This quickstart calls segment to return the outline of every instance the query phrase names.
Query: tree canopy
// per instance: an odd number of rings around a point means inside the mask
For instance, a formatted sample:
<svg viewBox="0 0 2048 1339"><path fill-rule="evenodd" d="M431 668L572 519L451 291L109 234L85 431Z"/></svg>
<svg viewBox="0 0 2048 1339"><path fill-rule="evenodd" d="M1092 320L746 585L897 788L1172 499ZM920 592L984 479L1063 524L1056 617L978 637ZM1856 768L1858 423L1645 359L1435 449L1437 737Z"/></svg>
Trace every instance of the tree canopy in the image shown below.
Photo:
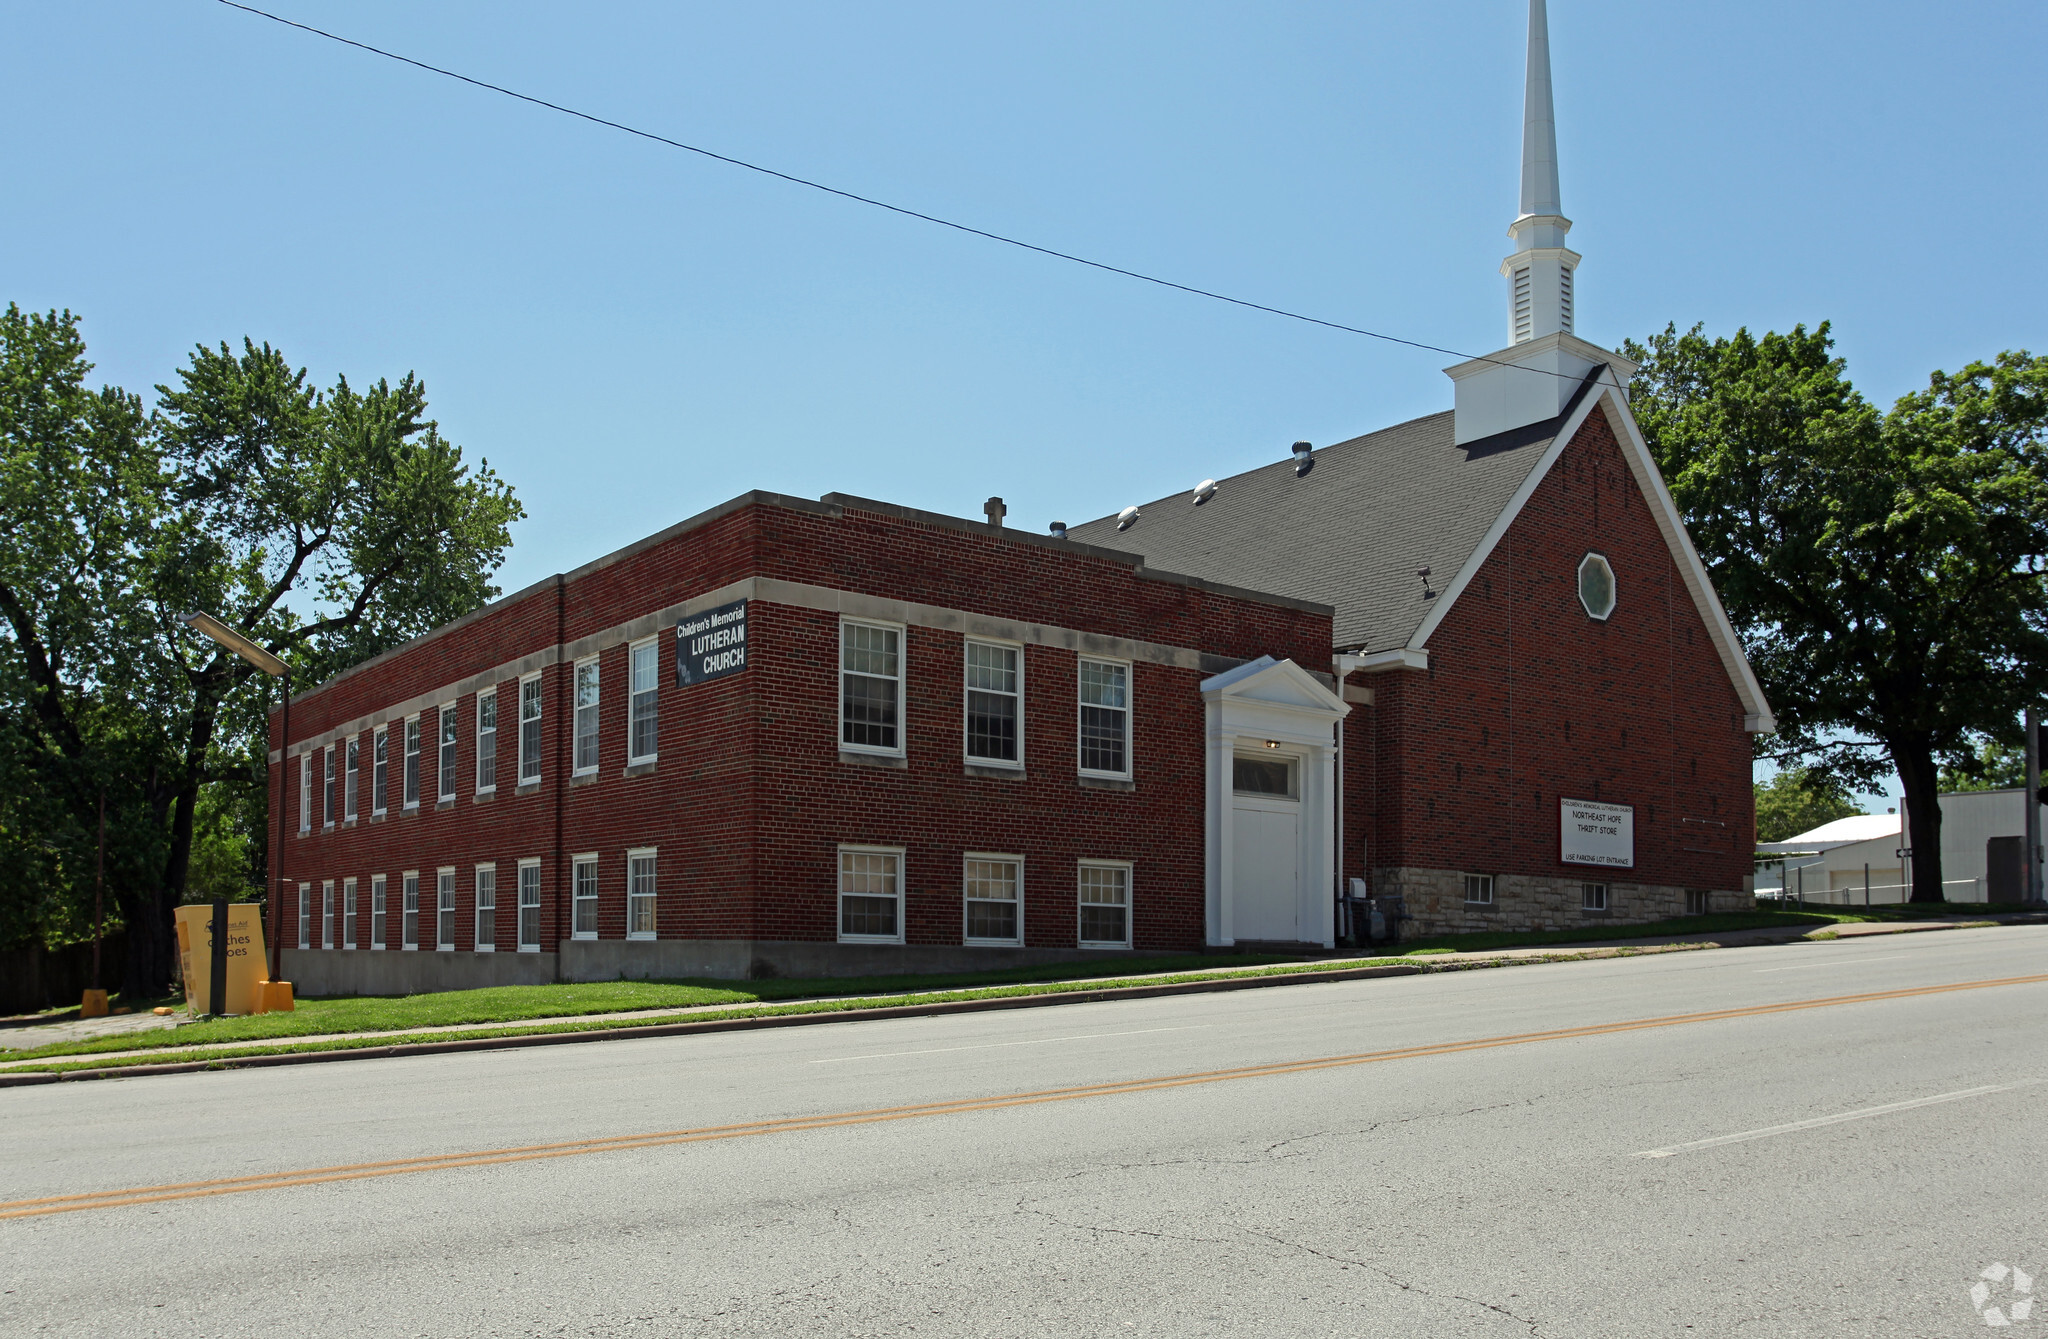
<svg viewBox="0 0 2048 1339"><path fill-rule="evenodd" d="M1755 784L1756 826L1758 842L1783 842L1827 823L1862 812L1839 782L1833 782L1802 767L1781 768L1767 781Z"/></svg>
<svg viewBox="0 0 2048 1339"><path fill-rule="evenodd" d="M244 632L292 665L296 690L472 610L498 593L491 581L523 512L510 487L482 461L473 470L428 414L425 387L416 376L320 389L269 344L199 346L151 405L118 387L93 390L78 319L68 312L24 313L10 304L0 324L0 875L9 883L0 931L18 939L74 924L90 887L97 807L103 794L109 810L108 891L128 929L128 989L161 991L173 968L172 912L192 884L195 834L221 839L204 851L198 874L209 893L233 883L216 847L237 842L267 870L266 713L278 691L254 667L189 631L179 616L203 611Z"/></svg>
<svg viewBox="0 0 2048 1339"><path fill-rule="evenodd" d="M1714 338L1673 327L1623 352L1642 364L1630 390L1635 413L1774 708L1780 731L1762 747L1783 763L1805 762L1821 782L1866 787L1885 770L1897 771L1905 793L1916 902L1941 899L1939 769L1968 769L1985 739L2011 731L2024 702L2048 689L2048 389L2048 360L2015 351L1944 373L1882 413L1856 392L1823 324L1813 330Z"/></svg>

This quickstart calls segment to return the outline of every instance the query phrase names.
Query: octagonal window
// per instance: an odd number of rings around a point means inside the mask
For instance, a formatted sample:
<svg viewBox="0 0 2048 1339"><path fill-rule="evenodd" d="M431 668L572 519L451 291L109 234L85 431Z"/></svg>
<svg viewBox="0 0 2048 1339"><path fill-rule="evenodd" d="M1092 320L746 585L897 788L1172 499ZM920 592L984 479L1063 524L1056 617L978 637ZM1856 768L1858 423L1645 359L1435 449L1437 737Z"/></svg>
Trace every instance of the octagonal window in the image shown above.
<svg viewBox="0 0 2048 1339"><path fill-rule="evenodd" d="M1578 592L1581 603L1588 615L1597 620L1606 620L1612 613L1616 603L1616 584L1613 571L1605 557L1597 553L1587 553L1578 568Z"/></svg>

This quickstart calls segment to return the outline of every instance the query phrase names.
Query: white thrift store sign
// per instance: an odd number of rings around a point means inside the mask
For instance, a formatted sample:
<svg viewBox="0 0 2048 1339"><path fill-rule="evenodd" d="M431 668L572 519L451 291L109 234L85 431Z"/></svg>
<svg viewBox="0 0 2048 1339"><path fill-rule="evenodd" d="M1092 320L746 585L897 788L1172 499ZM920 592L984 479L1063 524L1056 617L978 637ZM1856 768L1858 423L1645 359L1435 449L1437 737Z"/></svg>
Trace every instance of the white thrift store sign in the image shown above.
<svg viewBox="0 0 2048 1339"><path fill-rule="evenodd" d="M1634 864L1633 828L1634 806L1563 798L1561 804L1561 862L1615 868L1632 868Z"/></svg>

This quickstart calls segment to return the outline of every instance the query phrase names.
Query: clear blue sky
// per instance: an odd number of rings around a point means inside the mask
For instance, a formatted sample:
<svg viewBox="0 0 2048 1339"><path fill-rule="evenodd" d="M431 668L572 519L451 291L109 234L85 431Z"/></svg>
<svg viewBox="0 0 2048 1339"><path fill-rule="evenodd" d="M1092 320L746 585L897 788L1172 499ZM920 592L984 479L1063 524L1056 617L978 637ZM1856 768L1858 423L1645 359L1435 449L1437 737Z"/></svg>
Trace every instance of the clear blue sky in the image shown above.
<svg viewBox="0 0 2048 1339"><path fill-rule="evenodd" d="M140 391L167 378L196 341L268 339L322 380L422 374L445 432L514 481L529 512L501 578L507 590L579 563L751 487L814 496L837 489L966 516L1000 493L1015 525L1078 520L1280 457L1297 437L1323 444L1450 405L1447 359L1166 292L904 220L456 85L199 0L0 0L0 300L79 311L102 376ZM279 12L554 100L909 206L1205 287L1478 354L1505 343L1500 261L1517 199L1523 0L1261 4L407 4L274 0ZM1874 0L1679 5L1553 0L1551 12L1564 202L1582 253L1579 332L1601 343L1702 320L1715 332L1832 319L1856 381L1883 404L1940 368L2015 347L2048 348L2048 278L2033 257L2048 204L2048 5Z"/></svg>

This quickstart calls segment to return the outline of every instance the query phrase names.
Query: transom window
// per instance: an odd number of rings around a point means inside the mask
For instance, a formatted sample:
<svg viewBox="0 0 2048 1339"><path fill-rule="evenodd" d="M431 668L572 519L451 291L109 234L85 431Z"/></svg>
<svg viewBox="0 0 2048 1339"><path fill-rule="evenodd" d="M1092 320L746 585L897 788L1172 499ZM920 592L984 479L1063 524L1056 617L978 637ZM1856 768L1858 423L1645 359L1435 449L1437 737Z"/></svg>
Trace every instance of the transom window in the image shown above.
<svg viewBox="0 0 2048 1339"><path fill-rule="evenodd" d="M1079 663L1079 768L1082 772L1114 777L1128 777L1130 770L1129 725L1129 666L1121 663L1083 659Z"/></svg>
<svg viewBox="0 0 2048 1339"><path fill-rule="evenodd" d="M1606 620L1612 613L1616 604L1616 584L1614 572L1606 558L1599 553L1587 553L1578 568L1578 594L1585 612L1595 620Z"/></svg>
<svg viewBox="0 0 2048 1339"><path fill-rule="evenodd" d="M839 907L839 939L853 942L903 942L901 879L902 851L888 848L841 847L839 851L838 903Z"/></svg>
<svg viewBox="0 0 2048 1339"><path fill-rule="evenodd" d="M1468 905L1492 905L1495 900L1495 876L1467 874L1464 878L1464 900Z"/></svg>
<svg viewBox="0 0 2048 1339"><path fill-rule="evenodd" d="M479 953L495 951L495 865L478 865L475 870L475 925L474 950Z"/></svg>
<svg viewBox="0 0 2048 1339"><path fill-rule="evenodd" d="M541 946L540 909L540 883L541 867L538 859L524 859L518 865L518 947L521 952L538 952Z"/></svg>
<svg viewBox="0 0 2048 1339"><path fill-rule="evenodd" d="M594 853L575 857L573 863L573 936L578 939L594 939L598 937L598 858Z"/></svg>
<svg viewBox="0 0 2048 1339"><path fill-rule="evenodd" d="M439 800L452 801L457 795L456 767L457 763L458 717L456 706L451 703L439 708L439 725L440 739L437 771Z"/></svg>
<svg viewBox="0 0 2048 1339"><path fill-rule="evenodd" d="M660 641L651 639L631 647L630 655L630 715L629 764L651 761L658 755Z"/></svg>
<svg viewBox="0 0 2048 1339"><path fill-rule="evenodd" d="M627 852L627 938L653 940L657 935L656 908L657 885L656 870L656 850L645 849Z"/></svg>
<svg viewBox="0 0 2048 1339"><path fill-rule="evenodd" d="M969 944L996 944L1013 945L1021 943L1021 858L1006 856L967 855L964 868L965 938Z"/></svg>
<svg viewBox="0 0 2048 1339"><path fill-rule="evenodd" d="M596 771L599 765L599 664L594 658L575 665L574 704L575 749L574 770L578 775Z"/></svg>
<svg viewBox="0 0 2048 1339"><path fill-rule="evenodd" d="M1079 868L1079 939L1081 947L1130 947L1130 866L1121 863L1082 862Z"/></svg>
<svg viewBox="0 0 2048 1339"><path fill-rule="evenodd" d="M541 776L542 719L541 678L537 674L520 681L519 784L537 783Z"/></svg>
<svg viewBox="0 0 2048 1339"><path fill-rule="evenodd" d="M900 724L902 701L901 645L903 633L900 629L845 621L841 628L842 651L841 662L841 747L862 751L892 753L902 753Z"/></svg>
<svg viewBox="0 0 2048 1339"><path fill-rule="evenodd" d="M495 778L497 718L497 692L495 688L479 690L477 697L476 788L479 794L489 793L495 790Z"/></svg>
<svg viewBox="0 0 2048 1339"><path fill-rule="evenodd" d="M1021 654L1015 646L969 641L965 643L966 756L974 761L1004 764L1021 763Z"/></svg>
<svg viewBox="0 0 2048 1339"><path fill-rule="evenodd" d="M1299 798L1297 759L1283 756L1252 756L1238 755L1233 760L1233 790L1238 794L1284 799Z"/></svg>

